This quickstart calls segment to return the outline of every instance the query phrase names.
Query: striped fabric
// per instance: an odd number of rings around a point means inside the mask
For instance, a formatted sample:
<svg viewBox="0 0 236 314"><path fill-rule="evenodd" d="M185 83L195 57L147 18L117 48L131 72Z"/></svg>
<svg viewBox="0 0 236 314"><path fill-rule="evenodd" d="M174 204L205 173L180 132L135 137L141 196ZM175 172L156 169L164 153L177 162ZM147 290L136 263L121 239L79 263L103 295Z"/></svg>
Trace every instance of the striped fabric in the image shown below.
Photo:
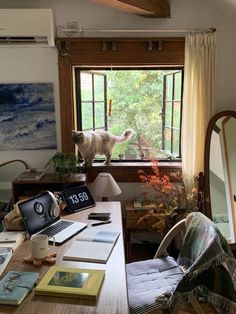
<svg viewBox="0 0 236 314"><path fill-rule="evenodd" d="M167 303L176 286L183 276L183 272L180 268L175 260L171 256L166 257L127 264L127 271L128 291L130 308L131 314L146 314L153 310L167 307Z"/></svg>

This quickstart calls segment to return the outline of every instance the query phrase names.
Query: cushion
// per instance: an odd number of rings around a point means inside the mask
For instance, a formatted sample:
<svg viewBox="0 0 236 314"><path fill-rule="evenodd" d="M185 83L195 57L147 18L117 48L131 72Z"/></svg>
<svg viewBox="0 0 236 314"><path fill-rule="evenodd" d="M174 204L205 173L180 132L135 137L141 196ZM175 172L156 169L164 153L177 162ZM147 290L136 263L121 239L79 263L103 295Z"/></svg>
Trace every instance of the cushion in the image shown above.
<svg viewBox="0 0 236 314"><path fill-rule="evenodd" d="M183 272L173 257L168 256L160 258L127 264L127 272L128 294L131 314L142 314L147 313L158 308L166 308L168 300L178 283L183 278Z"/></svg>

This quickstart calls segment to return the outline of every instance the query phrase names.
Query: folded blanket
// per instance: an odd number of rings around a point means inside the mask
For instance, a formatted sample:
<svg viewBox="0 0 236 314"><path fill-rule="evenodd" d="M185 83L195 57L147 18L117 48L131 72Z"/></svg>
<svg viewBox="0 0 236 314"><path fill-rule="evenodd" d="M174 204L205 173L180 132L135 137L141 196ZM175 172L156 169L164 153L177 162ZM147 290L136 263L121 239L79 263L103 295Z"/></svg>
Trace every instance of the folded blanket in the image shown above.
<svg viewBox="0 0 236 314"><path fill-rule="evenodd" d="M179 283L176 288L171 299L172 306L176 302L189 302L192 297L203 297L215 306L219 312L226 313L236 313L236 302L234 288L232 278L236 265L236 261L233 255L229 245L226 240L213 222L200 212L195 212L188 215L186 223L186 234L180 252L178 259L179 265L185 270L185 274L183 278Z"/></svg>

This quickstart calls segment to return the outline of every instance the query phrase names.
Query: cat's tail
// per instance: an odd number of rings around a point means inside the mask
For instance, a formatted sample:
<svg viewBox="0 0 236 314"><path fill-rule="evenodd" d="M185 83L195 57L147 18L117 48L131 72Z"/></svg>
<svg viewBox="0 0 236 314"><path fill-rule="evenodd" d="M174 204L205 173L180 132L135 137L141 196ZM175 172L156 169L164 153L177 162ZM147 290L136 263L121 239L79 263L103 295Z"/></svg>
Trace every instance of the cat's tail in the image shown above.
<svg viewBox="0 0 236 314"><path fill-rule="evenodd" d="M132 137L135 132L131 129L128 129L124 131L122 135L118 136L116 136L118 144L119 143L124 142L128 140Z"/></svg>

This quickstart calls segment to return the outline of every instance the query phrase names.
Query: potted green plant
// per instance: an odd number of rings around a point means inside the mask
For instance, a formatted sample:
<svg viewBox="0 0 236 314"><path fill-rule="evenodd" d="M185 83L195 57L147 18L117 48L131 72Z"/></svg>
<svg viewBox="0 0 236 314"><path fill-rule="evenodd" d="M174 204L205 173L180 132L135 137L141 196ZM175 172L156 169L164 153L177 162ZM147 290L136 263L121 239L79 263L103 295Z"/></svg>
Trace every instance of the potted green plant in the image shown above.
<svg viewBox="0 0 236 314"><path fill-rule="evenodd" d="M57 152L50 158L46 165L47 170L48 169L53 168L54 170L58 175L59 179L64 181L68 181L71 179L72 175L77 173L77 168L78 162L75 154L73 153L69 153Z"/></svg>

